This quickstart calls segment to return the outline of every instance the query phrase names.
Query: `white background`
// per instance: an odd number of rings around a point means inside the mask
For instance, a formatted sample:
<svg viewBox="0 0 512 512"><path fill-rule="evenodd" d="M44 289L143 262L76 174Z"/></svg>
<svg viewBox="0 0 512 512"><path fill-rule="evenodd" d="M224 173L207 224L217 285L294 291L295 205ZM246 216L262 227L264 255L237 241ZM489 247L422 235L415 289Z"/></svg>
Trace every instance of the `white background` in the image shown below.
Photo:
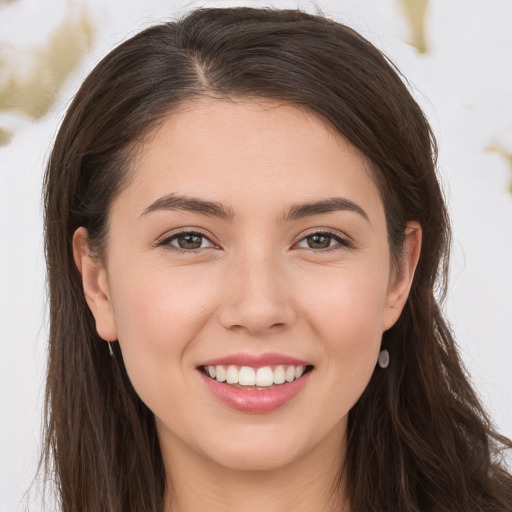
<svg viewBox="0 0 512 512"><path fill-rule="evenodd" d="M487 148L500 145L510 155L512 151L512 4L511 0L430 0L426 24L429 53L421 55L406 42L411 38L400 0L316 1L325 14L352 26L386 52L408 78L414 94L432 123L440 148L440 171L453 222L454 242L450 289L446 309L472 380L501 432L512 438L512 194L507 190L512 180L512 161ZM45 266L42 249L41 182L44 165L53 138L72 95L94 64L120 41L158 20L170 19L199 5L214 6L252 5L302 9L315 13L313 2L282 1L266 2L178 2L145 0L101 1L21 0L0 6L0 49L11 48L22 53L43 44L69 8L86 6L97 28L93 47L63 87L51 111L36 122L19 114L0 112L0 125L14 132L11 142L0 149L0 512L10 512L24 506L23 496L35 474L40 444L40 426L46 353ZM30 510L40 510L37 497Z"/></svg>

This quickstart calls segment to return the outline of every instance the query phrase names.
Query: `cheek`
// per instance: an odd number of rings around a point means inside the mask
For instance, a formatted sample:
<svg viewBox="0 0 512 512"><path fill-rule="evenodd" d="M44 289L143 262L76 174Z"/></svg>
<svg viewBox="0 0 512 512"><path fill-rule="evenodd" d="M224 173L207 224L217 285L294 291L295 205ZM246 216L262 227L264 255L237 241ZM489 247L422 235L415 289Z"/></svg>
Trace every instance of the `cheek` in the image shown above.
<svg viewBox="0 0 512 512"><path fill-rule="evenodd" d="M131 265L135 271L130 273L130 279L114 276L113 297L116 318L120 340L136 340L138 344L153 344L162 348L176 345L180 337L186 337L194 327L199 330L208 313L208 305L211 301L212 289L211 282L207 282L189 269L168 269L160 267L141 266Z"/></svg>
<svg viewBox="0 0 512 512"><path fill-rule="evenodd" d="M385 309L387 290L387 273L377 265L362 267L359 271L343 272L331 272L336 278L325 283L323 287L315 287L315 293L310 292L308 302L303 308L309 320L309 324L314 330L314 336L323 341L326 356L322 364L332 392L326 396L334 410L341 408L347 411L353 406L364 390L374 370L382 339L382 321Z"/></svg>
<svg viewBox="0 0 512 512"><path fill-rule="evenodd" d="M139 272L132 272L129 280L114 275L111 288L119 342L122 350L124 363L131 381L139 395L150 406L145 398L153 395L158 382L178 381L188 346L192 343L196 335L200 331L211 314L213 287L202 280L194 278L192 272L170 272L160 268L145 268Z"/></svg>
<svg viewBox="0 0 512 512"><path fill-rule="evenodd" d="M331 336L343 338L343 332L348 339L363 341L368 332L375 332L380 336L382 332L382 321L385 311L388 283L388 273L386 265L374 264L366 264L358 267L354 265L343 268L320 269L316 275L310 271L307 280L301 288L299 294L304 298L303 305L303 314L309 317L311 324L324 333L330 332Z"/></svg>

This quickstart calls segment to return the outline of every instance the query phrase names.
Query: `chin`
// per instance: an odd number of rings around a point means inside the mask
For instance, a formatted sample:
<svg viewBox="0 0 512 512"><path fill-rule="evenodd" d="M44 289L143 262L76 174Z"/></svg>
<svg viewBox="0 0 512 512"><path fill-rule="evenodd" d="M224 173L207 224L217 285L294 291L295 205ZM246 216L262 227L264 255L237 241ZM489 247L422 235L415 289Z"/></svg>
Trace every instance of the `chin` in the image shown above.
<svg viewBox="0 0 512 512"><path fill-rule="evenodd" d="M258 471L270 471L282 468L292 463L300 457L302 453L308 450L307 446L294 436L288 436L284 439L281 431L278 436L274 436L270 433L263 435L242 435L238 437L227 435L223 442L210 445L215 447L214 451L209 449L204 455L214 462L228 469L245 472Z"/></svg>
<svg viewBox="0 0 512 512"><path fill-rule="evenodd" d="M213 460L217 463L229 470L240 472L264 472L278 470L283 468L293 463L296 458L296 454L284 453L278 453L267 451L242 450L237 452L230 450L229 452L225 451Z"/></svg>

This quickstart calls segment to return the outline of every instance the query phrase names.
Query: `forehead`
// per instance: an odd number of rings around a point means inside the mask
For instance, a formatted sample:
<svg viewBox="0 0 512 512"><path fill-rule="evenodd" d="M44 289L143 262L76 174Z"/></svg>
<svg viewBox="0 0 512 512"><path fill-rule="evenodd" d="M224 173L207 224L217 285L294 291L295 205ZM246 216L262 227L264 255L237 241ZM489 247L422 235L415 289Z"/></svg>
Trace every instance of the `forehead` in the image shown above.
<svg viewBox="0 0 512 512"><path fill-rule="evenodd" d="M240 206L247 205L241 199L255 198L272 210L283 208L286 204L346 195L380 203L380 195L369 173L369 166L363 155L320 117L297 107L270 101L254 100L226 101L203 99L186 104L166 118L150 135L140 149L134 168L133 180L127 192L149 201L171 192L192 195Z"/></svg>

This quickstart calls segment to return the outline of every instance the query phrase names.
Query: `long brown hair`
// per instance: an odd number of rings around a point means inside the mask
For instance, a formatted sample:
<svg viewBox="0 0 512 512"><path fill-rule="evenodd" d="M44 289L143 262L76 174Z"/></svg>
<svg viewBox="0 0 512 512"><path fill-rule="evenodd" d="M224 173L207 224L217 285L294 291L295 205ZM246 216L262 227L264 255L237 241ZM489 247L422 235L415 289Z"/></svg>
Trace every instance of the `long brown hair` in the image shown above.
<svg viewBox="0 0 512 512"><path fill-rule="evenodd" d="M50 158L45 179L45 225L50 305L50 336L46 407L44 470L55 481L63 511L162 511L166 480L153 415L135 393L127 375L118 345L112 358L96 332L93 317L86 304L72 253L72 235L82 225L100 256L107 242L109 206L132 176L134 154L147 132L184 103L205 95L218 98L252 97L273 99L308 110L322 117L366 156L385 205L390 249L395 259L400 257L405 223L415 219L423 228L422 252L407 304L398 322L384 334L382 344L392 355L388 369L376 368L369 385L349 414L347 459L342 470L347 478L350 503L354 511L445 511L512 510L512 478L499 458L504 448L512 448L511 442L495 433L465 374L451 333L437 303L445 291L450 234L446 209L436 175L436 144L429 125L396 70L378 50L350 28L327 19L293 10L237 9L198 9L175 23L166 23L147 29L120 45L101 61L80 88L63 121Z"/></svg>

